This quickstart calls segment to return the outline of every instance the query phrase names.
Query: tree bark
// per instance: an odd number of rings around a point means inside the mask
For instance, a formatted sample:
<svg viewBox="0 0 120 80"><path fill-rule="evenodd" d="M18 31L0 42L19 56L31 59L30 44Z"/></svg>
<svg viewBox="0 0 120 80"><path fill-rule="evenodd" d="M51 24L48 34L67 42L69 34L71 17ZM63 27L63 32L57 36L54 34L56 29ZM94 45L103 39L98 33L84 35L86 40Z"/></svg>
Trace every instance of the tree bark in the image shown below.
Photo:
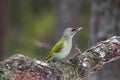
<svg viewBox="0 0 120 80"><path fill-rule="evenodd" d="M96 44L100 41L104 40L112 36L116 35L120 35L120 1L118 0L93 0L92 4L91 7L92 5L91 12L92 12L91 23L90 32L91 30L90 38L91 46ZM110 63L104 66L102 70L98 73L98 80L119 80L120 78L119 73L120 75L120 67L119 69L120 64L120 60L119 59L116 63L115 61L115 65L114 63Z"/></svg>
<svg viewBox="0 0 120 80"><path fill-rule="evenodd" d="M81 53L80 49L76 46L76 54L74 58L69 60L65 62L58 61L53 63L46 63L43 61L38 60L34 59L33 60L23 55L19 54L13 56L8 59L1 62L0 63L0 80L30 80L28 79L37 80L86 80L88 76L94 72L99 71L102 66L106 64L117 60L120 59L120 37L117 37L115 36L111 38L98 44L99 45L94 46L87 50L82 53ZM105 79L108 80L109 78Z"/></svg>

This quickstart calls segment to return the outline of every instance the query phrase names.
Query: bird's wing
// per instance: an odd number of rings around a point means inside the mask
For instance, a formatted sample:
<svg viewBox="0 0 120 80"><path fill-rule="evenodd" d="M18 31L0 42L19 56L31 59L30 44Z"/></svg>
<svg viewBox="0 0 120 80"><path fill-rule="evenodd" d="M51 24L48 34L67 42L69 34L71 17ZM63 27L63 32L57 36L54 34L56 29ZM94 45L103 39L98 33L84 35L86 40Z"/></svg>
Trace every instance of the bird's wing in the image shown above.
<svg viewBox="0 0 120 80"><path fill-rule="evenodd" d="M60 52L60 50L61 50L63 46L64 40L65 39L61 38L52 49L48 54L46 58L45 57L46 62L50 57L51 59L51 56L55 53Z"/></svg>

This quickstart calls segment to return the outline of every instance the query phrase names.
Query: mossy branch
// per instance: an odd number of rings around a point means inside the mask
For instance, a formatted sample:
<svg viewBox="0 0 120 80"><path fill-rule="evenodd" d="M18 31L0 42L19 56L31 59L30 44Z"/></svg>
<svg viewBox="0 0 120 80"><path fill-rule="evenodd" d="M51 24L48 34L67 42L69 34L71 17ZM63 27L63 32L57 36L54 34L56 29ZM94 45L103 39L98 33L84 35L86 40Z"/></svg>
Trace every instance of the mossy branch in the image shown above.
<svg viewBox="0 0 120 80"><path fill-rule="evenodd" d="M78 47L76 45L76 54L74 58L69 60L66 62L60 62L60 61L53 64L50 64L46 63L43 61L33 59L33 60L23 55L19 54L9 58L10 59L5 60L0 63L0 80L26 80L30 79L35 80L86 80L87 77L94 72L98 71L103 65L109 62L114 61L120 58L120 38L119 36L117 37L115 36L105 41L100 42L98 45L91 48L82 53Z"/></svg>

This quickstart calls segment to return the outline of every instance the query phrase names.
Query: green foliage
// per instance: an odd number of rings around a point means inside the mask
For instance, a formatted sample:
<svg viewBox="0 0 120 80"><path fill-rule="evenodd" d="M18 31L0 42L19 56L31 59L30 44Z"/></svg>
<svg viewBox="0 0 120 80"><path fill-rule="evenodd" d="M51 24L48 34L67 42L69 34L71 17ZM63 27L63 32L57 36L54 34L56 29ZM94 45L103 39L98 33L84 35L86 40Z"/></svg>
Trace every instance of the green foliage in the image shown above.
<svg viewBox="0 0 120 80"><path fill-rule="evenodd" d="M41 52L43 51L37 51L39 50L37 49L42 50L38 48L40 47L38 47L36 46L35 41L38 40L38 41L43 38L45 38L52 35L54 27L55 21L55 17L54 12L47 12L50 14L46 14L36 17L38 18L34 18L37 16L33 16L35 17L31 19L27 25L25 25L25 27L21 29L21 32L18 32L18 35L16 32L17 31L19 31L19 28L14 30L16 31L15 32L12 33L9 33L8 36L8 37L7 37L6 37L6 44L5 49L6 47L6 53L9 53L6 57L10 56L9 55L21 53L33 58L36 57L38 58L39 57L38 54L40 55L41 54L42 56L42 53L38 53L35 51ZM13 35L14 35L14 39L13 36ZM9 37L10 36L12 36L12 37ZM10 38L8 39L7 39L8 38Z"/></svg>
<svg viewBox="0 0 120 80"><path fill-rule="evenodd" d="M45 35L49 35L49 33L51 33L54 27L55 21L55 16L53 12L49 12L49 14L45 14L39 17L38 15L38 18L34 19L31 20L31 22L27 28L26 26L25 33L22 33L27 36L38 37L45 37Z"/></svg>

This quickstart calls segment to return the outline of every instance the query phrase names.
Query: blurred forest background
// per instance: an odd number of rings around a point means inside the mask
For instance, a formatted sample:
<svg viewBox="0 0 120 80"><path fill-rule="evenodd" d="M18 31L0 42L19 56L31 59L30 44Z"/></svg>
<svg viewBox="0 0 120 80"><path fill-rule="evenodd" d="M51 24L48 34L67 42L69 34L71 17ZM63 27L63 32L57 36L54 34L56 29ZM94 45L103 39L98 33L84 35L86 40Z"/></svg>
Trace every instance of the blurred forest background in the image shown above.
<svg viewBox="0 0 120 80"><path fill-rule="evenodd" d="M81 26L84 27L76 36L74 40L73 39L73 44L78 44L79 48L83 51L87 49L89 47L95 45L99 42L115 35L120 36L120 0L0 0L0 60L1 60L5 59L14 54L23 54L32 58L43 59L47 54L52 47L62 35L64 29L70 26L74 26L77 27ZM120 71L120 60L115 61L117 62L112 62L104 66L103 69L96 73L94 79L91 80L120 80L120 75L119 77ZM74 52L74 48L72 52L73 54ZM72 56L72 54L68 56Z"/></svg>

